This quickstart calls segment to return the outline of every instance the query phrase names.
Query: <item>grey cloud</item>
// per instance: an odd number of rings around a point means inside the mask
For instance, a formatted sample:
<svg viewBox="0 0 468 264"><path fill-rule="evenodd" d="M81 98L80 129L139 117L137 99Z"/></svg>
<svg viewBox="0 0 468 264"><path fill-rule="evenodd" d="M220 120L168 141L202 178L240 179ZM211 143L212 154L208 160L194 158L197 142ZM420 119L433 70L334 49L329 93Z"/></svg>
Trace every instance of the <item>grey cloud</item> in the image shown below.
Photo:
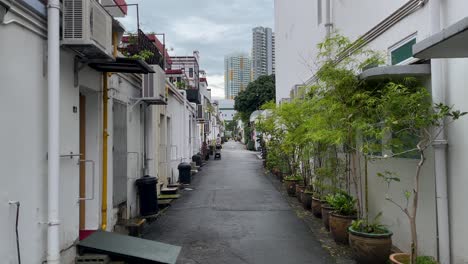
<svg viewBox="0 0 468 264"><path fill-rule="evenodd" d="M139 0L133 1L129 0L128 3L138 3L139 7L141 28L146 32L166 33L167 47L173 47L172 55L189 55L194 50L199 50L201 58L201 67L207 71L209 80L210 75L223 75L224 55L237 51L251 52L251 29L256 26L266 26L273 27L273 0L203 0L199 1L189 0ZM129 7L129 15L122 21L128 30L134 31L136 27L136 13L134 8Z"/></svg>

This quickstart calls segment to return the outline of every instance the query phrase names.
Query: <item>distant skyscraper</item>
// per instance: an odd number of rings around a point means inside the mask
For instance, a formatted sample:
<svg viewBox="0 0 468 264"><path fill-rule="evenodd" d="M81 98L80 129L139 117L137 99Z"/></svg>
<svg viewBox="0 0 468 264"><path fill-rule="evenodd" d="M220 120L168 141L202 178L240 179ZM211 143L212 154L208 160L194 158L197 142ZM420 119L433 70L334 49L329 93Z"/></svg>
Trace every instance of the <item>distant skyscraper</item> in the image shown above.
<svg viewBox="0 0 468 264"><path fill-rule="evenodd" d="M244 90L252 80L251 67L251 60L248 55L239 53L240 54L233 54L225 56L225 99L234 99L240 91Z"/></svg>
<svg viewBox="0 0 468 264"><path fill-rule="evenodd" d="M270 75L275 73L275 38L271 28L257 27L252 29L252 61L253 79L256 80L259 76L266 75Z"/></svg>

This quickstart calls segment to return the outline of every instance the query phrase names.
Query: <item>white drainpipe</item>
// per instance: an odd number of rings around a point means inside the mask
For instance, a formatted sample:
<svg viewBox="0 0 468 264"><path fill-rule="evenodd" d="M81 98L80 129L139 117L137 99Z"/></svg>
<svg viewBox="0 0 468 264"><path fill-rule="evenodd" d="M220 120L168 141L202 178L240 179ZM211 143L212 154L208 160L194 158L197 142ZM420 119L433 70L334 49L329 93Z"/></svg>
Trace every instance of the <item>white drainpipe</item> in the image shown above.
<svg viewBox="0 0 468 264"><path fill-rule="evenodd" d="M59 0L48 0L48 10L48 222L47 261L48 264L60 264L60 251L59 228L60 224L59 215L59 172L60 162L59 153L60 133L59 129L60 97L60 39L59 41L60 33L59 29L60 25L60 5Z"/></svg>
<svg viewBox="0 0 468 264"><path fill-rule="evenodd" d="M450 264L451 253L450 246L450 237L448 200L447 167L447 157L446 151L447 143L444 131L441 132L437 138L434 146L435 166L436 188L436 200L438 247L438 255L440 264ZM434 103L445 103L444 77L446 74L446 70L444 66L444 61L440 59L431 59L431 65L432 95ZM431 22L431 33L433 34L438 33L441 29L441 0L431 0L429 3Z"/></svg>

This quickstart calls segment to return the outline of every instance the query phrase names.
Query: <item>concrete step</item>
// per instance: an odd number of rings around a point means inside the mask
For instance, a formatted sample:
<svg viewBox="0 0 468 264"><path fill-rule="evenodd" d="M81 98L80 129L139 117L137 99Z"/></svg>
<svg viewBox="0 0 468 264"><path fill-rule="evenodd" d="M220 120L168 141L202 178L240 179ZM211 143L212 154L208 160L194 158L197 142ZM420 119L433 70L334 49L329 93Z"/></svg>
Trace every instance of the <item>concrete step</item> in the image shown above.
<svg viewBox="0 0 468 264"><path fill-rule="evenodd" d="M75 262L77 264L110 264L110 258L108 255L98 254L84 254L86 255L78 256L76 257Z"/></svg>
<svg viewBox="0 0 468 264"><path fill-rule="evenodd" d="M173 199L177 199L180 198L180 194L162 194L158 196L158 203L161 200Z"/></svg>
<svg viewBox="0 0 468 264"><path fill-rule="evenodd" d="M166 195L168 195L177 194L179 189L177 188L171 187L173 188L169 187L165 187L167 188L162 188L161 190L161 194Z"/></svg>
<svg viewBox="0 0 468 264"><path fill-rule="evenodd" d="M118 233L123 234L127 234L131 236L139 237L142 234L144 226L146 222L146 218L134 218L132 219L119 219L115 227L115 231Z"/></svg>

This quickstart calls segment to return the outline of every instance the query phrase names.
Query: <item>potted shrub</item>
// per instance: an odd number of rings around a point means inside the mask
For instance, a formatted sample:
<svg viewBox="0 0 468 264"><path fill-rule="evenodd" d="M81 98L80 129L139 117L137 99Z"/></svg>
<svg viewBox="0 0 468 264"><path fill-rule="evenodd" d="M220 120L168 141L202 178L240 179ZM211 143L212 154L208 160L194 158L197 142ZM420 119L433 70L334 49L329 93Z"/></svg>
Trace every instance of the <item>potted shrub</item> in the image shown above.
<svg viewBox="0 0 468 264"><path fill-rule="evenodd" d="M351 225L348 229L350 246L353 251L354 257L358 264L363 264L386 263L391 253L392 245L392 238L393 233L387 229L384 225L380 224L379 219L383 213L379 213L375 218L373 222L368 222L362 219L353 221Z"/></svg>
<svg viewBox="0 0 468 264"><path fill-rule="evenodd" d="M313 193L312 189L309 185L304 191L302 195L302 204L304 209L308 210L312 209L311 208Z"/></svg>
<svg viewBox="0 0 468 264"><path fill-rule="evenodd" d="M285 187L287 190L287 192L288 196L293 197L296 195L296 184L302 181L302 179L300 176L296 175L292 175L284 177L284 181Z"/></svg>
<svg viewBox="0 0 468 264"><path fill-rule="evenodd" d="M302 195L305 189L305 185L304 184L301 179L301 181L296 183L296 189L295 193L296 197L301 204L302 201ZM302 180L302 177L301 178Z"/></svg>
<svg viewBox="0 0 468 264"><path fill-rule="evenodd" d="M356 201L353 197L348 194L344 192L337 192L336 194L328 196L327 201L334 210L329 214L329 219L330 231L335 242L342 244L348 244L349 239L348 236L348 228L351 224L353 220L356 220L356 212L355 205Z"/></svg>
<svg viewBox="0 0 468 264"><path fill-rule="evenodd" d="M400 204L396 201L387 193L386 200L397 206L404 214L408 219L411 237L411 242L409 250L410 260L411 264L417 263L418 255L417 212L419 203L420 181L423 176L421 172L426 160L426 152L440 137L446 126L465 115L467 112L461 112L441 103L432 104L430 95L426 88L421 86L413 80L406 80L401 83L389 82L384 88L382 92L382 97L378 108L383 118L382 122L385 128L393 132L395 141L390 141L389 145L392 147L393 153L384 157L385 158L397 157L403 154L411 153L415 154L419 157L414 176L412 189L403 191L406 203ZM389 190L391 183L400 181L394 172L384 171L386 172L377 174L387 183L387 190ZM414 143L401 147L401 138L410 136L415 139ZM392 256L391 261L398 264L396 256Z"/></svg>
<svg viewBox="0 0 468 264"><path fill-rule="evenodd" d="M330 231L329 218L330 213L333 212L333 208L328 201L331 199L333 199L333 194L329 194L325 196L323 202L322 200L321 209L322 221L324 226L327 231Z"/></svg>

